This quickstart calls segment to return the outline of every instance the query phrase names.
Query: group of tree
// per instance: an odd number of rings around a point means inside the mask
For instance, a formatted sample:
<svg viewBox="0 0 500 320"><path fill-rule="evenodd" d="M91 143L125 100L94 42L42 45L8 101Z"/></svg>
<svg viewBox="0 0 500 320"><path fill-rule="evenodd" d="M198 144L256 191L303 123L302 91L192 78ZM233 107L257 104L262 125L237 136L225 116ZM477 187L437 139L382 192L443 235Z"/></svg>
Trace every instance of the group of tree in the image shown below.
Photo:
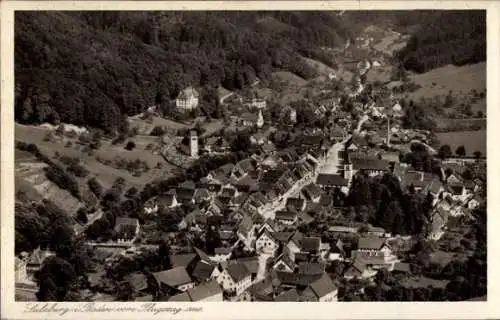
<svg viewBox="0 0 500 320"><path fill-rule="evenodd" d="M347 206L354 207L356 212L356 219L361 222L368 222L375 226L381 227L394 234L407 235L416 235L423 232L426 221L428 222L430 206L426 205L431 200L428 196L418 193L411 193L403 191L397 178L389 173L381 177L376 177L372 178L361 174L359 174L354 177L350 192L345 202Z"/></svg>

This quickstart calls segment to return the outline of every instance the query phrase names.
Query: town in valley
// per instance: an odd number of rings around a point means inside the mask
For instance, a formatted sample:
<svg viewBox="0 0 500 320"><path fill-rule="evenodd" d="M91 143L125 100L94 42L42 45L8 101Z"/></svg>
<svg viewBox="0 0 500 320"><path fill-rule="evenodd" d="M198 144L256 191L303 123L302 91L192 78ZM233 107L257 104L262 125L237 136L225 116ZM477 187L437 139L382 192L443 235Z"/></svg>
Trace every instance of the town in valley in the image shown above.
<svg viewBox="0 0 500 320"><path fill-rule="evenodd" d="M17 301L263 302L434 301L486 300L486 197L486 11L421 11L218 12L15 11L15 295Z"/></svg>

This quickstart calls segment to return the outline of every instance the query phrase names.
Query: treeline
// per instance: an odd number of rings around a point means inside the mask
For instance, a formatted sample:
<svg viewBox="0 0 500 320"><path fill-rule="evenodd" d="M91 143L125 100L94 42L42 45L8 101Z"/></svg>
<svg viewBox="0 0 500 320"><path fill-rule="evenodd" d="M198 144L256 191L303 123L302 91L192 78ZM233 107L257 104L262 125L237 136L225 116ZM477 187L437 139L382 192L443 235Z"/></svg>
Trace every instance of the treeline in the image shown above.
<svg viewBox="0 0 500 320"><path fill-rule="evenodd" d="M164 103L177 96L180 90L189 85L205 88L201 95L213 94L220 84L230 90L239 89L259 78L263 82L269 81L272 71L285 69L307 79L316 76L315 70L307 65L299 54L300 48L340 45L349 35L345 22L330 12L106 12L16 12L15 49L16 93L15 116L17 121L25 123L63 122L105 129L109 133L125 130L125 116L143 112L147 107ZM262 28L261 19L267 16L286 27L283 32L274 32L273 28ZM212 101L213 97L202 97L203 101Z"/></svg>
<svg viewBox="0 0 500 320"><path fill-rule="evenodd" d="M466 11L446 11L436 12L430 20L425 23L420 23L418 28L412 33L412 36L406 47L396 54L396 58L406 69L415 71L420 73L449 64L457 65L461 65L480 62L486 60L486 10L468 10Z"/></svg>

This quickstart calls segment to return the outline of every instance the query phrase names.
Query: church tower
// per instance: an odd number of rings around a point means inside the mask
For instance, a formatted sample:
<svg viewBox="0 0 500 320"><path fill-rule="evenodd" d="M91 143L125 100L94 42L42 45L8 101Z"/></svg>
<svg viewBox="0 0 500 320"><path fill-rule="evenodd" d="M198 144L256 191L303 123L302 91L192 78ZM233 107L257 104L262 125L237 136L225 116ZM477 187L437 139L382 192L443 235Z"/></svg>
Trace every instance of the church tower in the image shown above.
<svg viewBox="0 0 500 320"><path fill-rule="evenodd" d="M257 120L256 124L258 128L260 128L264 125L264 121L262 113L262 112L259 108Z"/></svg>
<svg viewBox="0 0 500 320"><path fill-rule="evenodd" d="M195 130L191 130L190 133L190 153L191 157L198 157L199 150L198 141L198 136L196 131Z"/></svg>
<svg viewBox="0 0 500 320"><path fill-rule="evenodd" d="M348 152L346 155L346 156L343 173L344 179L348 181L349 183L352 179L353 175L353 166L351 160L350 162L350 157Z"/></svg>

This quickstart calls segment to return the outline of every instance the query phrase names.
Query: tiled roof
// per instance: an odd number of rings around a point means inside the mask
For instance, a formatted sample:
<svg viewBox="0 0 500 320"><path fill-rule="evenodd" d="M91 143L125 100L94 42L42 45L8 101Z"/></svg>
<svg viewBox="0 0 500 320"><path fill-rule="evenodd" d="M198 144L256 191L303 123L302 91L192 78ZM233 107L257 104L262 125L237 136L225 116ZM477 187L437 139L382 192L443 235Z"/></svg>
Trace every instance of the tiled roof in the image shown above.
<svg viewBox="0 0 500 320"><path fill-rule="evenodd" d="M279 281L284 284L291 285L303 286L307 286L316 280L320 279L322 275L320 274L309 275L309 274L296 273L280 271L276 271L276 274Z"/></svg>
<svg viewBox="0 0 500 320"><path fill-rule="evenodd" d="M292 210L298 211L302 211L303 206L304 208L305 200L301 198L291 198L291 197L287 199L286 204L287 209Z"/></svg>
<svg viewBox="0 0 500 320"><path fill-rule="evenodd" d="M241 221L239 225L238 231L245 236L250 232L254 225L254 224L250 216L249 215L245 215Z"/></svg>
<svg viewBox="0 0 500 320"><path fill-rule="evenodd" d="M303 237L300 244L302 251L308 252L312 252L313 251L318 252L320 247L321 241L322 240L318 237Z"/></svg>
<svg viewBox="0 0 500 320"><path fill-rule="evenodd" d="M274 299L275 302L299 302L300 300L300 296L296 288L292 288L277 295Z"/></svg>
<svg viewBox="0 0 500 320"><path fill-rule="evenodd" d="M250 271L247 268L245 264L237 262L233 262L228 264L227 270L232 279L236 282L238 282L242 280L246 277L251 275Z"/></svg>
<svg viewBox="0 0 500 320"><path fill-rule="evenodd" d="M321 191L316 185L311 183L311 184L306 185L302 190L309 198L316 198L320 196L321 196Z"/></svg>
<svg viewBox="0 0 500 320"><path fill-rule="evenodd" d="M385 239L377 237L361 237L359 240L358 244L358 248L361 249L365 249L378 250L382 248L385 242Z"/></svg>
<svg viewBox="0 0 500 320"><path fill-rule="evenodd" d="M312 282L309 286L316 295L319 298L323 297L332 292L336 290L337 290L337 288L328 274L324 273L321 278Z"/></svg>
<svg viewBox="0 0 500 320"><path fill-rule="evenodd" d="M154 273L153 274L154 278L159 282L167 285L174 288L184 284L190 283L192 282L191 278L184 267L179 267L171 269Z"/></svg>
<svg viewBox="0 0 500 320"><path fill-rule="evenodd" d="M199 301L222 293L222 290L216 280L213 280L206 282L199 285L193 288L188 290L187 292L193 302L195 301Z"/></svg>
<svg viewBox="0 0 500 320"><path fill-rule="evenodd" d="M335 174L319 174L317 178L316 182L318 185L331 186L346 186L348 185L348 181L344 179L341 175Z"/></svg>
<svg viewBox="0 0 500 320"><path fill-rule="evenodd" d="M257 255L253 257L244 257L236 259L235 262L243 264L250 273L255 274L258 272L259 263Z"/></svg>
<svg viewBox="0 0 500 320"><path fill-rule="evenodd" d="M388 162L384 160L376 159L352 159L353 167L356 170L373 170L382 171L387 169L388 167Z"/></svg>
<svg viewBox="0 0 500 320"><path fill-rule="evenodd" d="M179 254L171 255L170 258L171 263L173 268L178 267L186 267L195 259L197 255L194 253L187 253L185 254Z"/></svg>
<svg viewBox="0 0 500 320"><path fill-rule="evenodd" d="M209 264L203 261L198 261L198 262L192 272L192 277L196 280L200 282L202 282L210 278L211 275L215 268L215 266L211 264Z"/></svg>
<svg viewBox="0 0 500 320"><path fill-rule="evenodd" d="M323 274L325 271L325 265L322 263L305 262L301 262L299 263L298 264L298 272L301 273L313 275L314 274Z"/></svg>
<svg viewBox="0 0 500 320"><path fill-rule="evenodd" d="M275 213L275 219L278 220L293 220L297 218L297 213L292 211L279 211Z"/></svg>

